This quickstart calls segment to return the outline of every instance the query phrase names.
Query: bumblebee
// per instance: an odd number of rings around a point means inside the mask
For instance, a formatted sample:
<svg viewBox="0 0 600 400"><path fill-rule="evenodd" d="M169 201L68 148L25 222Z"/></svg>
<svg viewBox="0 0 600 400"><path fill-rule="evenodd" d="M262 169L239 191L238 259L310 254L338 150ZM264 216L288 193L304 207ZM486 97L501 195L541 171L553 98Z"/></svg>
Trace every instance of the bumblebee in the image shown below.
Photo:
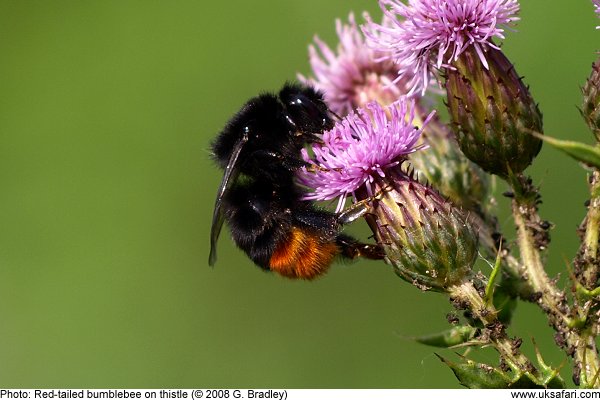
<svg viewBox="0 0 600 400"><path fill-rule="evenodd" d="M295 182L294 175L297 170L307 165L300 156L301 149L308 144L318 142L318 134L332 128L334 124L321 93L310 87L287 82L277 95L265 93L251 99L230 120L211 145L215 162L225 171L216 198L212 221L209 265L215 265L217 240L225 220L228 224L233 240L257 266L289 278L312 279L324 273L337 257L352 259L359 257L382 259L384 254L379 246L360 242L350 236L340 233L342 226L364 215L369 208L366 202L357 203L344 212L336 214L318 208L311 202L301 200L305 191Z"/></svg>

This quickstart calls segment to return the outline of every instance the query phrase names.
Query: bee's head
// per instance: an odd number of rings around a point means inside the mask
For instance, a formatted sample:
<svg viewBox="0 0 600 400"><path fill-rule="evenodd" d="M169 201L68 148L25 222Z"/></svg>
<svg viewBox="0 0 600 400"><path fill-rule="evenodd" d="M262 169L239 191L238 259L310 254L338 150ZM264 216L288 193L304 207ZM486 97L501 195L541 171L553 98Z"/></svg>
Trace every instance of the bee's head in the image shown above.
<svg viewBox="0 0 600 400"><path fill-rule="evenodd" d="M288 125L284 118L279 117L283 112L283 108L276 96L269 94L263 94L249 100L229 121L212 145L212 150L219 165L223 168L227 165L232 151L240 140L245 136L246 140L239 157L242 164L247 157L259 149L275 149L281 146L280 142L287 140Z"/></svg>
<svg viewBox="0 0 600 400"><path fill-rule="evenodd" d="M311 87L295 84L287 83L280 92L279 96L286 109L288 120L294 127L296 131L302 134L312 134L319 133L333 128L333 122L330 116L330 112L323 99L323 95L319 92Z"/></svg>

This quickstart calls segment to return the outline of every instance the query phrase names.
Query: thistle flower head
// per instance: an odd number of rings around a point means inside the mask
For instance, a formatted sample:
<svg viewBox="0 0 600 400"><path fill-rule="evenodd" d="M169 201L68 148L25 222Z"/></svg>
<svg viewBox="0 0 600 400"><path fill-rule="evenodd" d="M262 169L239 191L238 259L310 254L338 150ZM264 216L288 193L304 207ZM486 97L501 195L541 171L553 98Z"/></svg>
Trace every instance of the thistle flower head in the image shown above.
<svg viewBox="0 0 600 400"><path fill-rule="evenodd" d="M515 16L519 10L518 0L409 0L407 5L398 0L379 0L379 4L390 23L383 25L375 23L369 19L363 30L367 39L367 44L375 50L387 55L390 60L397 64L400 72L399 77L409 77L410 93L421 90L423 93L434 76L433 70L448 65L466 49L472 46L477 53L483 65L487 66L485 52L488 47L498 48L491 40L495 38L504 39L504 30L519 19Z"/></svg>
<svg viewBox="0 0 600 400"><path fill-rule="evenodd" d="M335 114L344 116L354 109L366 105L370 100L378 99L380 103L389 104L406 92L404 81L397 80L399 71L397 67L391 60L387 59L378 62L382 55L365 45L365 40L358 27L352 12L348 19L348 24L344 24L340 19L336 20L336 29L339 39L339 43L335 51L318 37L314 38L315 44L309 46L309 58L314 78L309 78L299 75L300 81L311 85L323 92L328 105Z"/></svg>
<svg viewBox="0 0 600 400"><path fill-rule="evenodd" d="M371 199L371 212L364 216L385 253L387 261L401 278L424 290L446 291L464 281L470 274L477 252L478 239L477 234L460 210L433 189L418 182L411 173L402 170L401 165L408 155L424 146L417 144L423 129L435 115L430 113L419 129L411 125L415 116L415 101L403 97L385 108L374 101L368 104L367 108L352 112L331 130L324 133L321 144L314 145L312 159L307 151L302 152L304 160L318 168L301 170L299 179L301 183L314 189L305 199L325 200L340 197L338 212L342 208L345 198L351 193L355 200Z"/></svg>
<svg viewBox="0 0 600 400"><path fill-rule="evenodd" d="M403 97L386 108L375 102L369 103L366 108L351 113L335 125L333 129L324 133L322 139L324 143L313 145L313 158L304 149L302 155L305 161L318 167L315 172L304 169L300 172L299 182L315 190L306 195L305 199L318 200L328 200L340 197L338 211L342 206L347 196L363 189L369 194L373 194L371 186L375 179L385 177L387 170L401 164L409 154L423 147L418 143L423 128L434 114L428 116L420 128L413 126L412 122L415 115L415 102Z"/></svg>
<svg viewBox="0 0 600 400"><path fill-rule="evenodd" d="M594 5L596 15L597 14L600 18L600 0L592 0ZM596 29L600 29L600 26L597 26Z"/></svg>

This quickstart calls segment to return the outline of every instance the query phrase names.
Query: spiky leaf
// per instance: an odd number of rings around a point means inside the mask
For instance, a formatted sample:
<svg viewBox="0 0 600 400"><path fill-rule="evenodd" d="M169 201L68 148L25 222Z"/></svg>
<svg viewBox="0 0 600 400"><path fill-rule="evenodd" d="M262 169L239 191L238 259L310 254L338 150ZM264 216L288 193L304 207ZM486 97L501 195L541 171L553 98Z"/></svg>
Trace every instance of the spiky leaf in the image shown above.
<svg viewBox="0 0 600 400"><path fill-rule="evenodd" d="M591 167L600 168L600 148L597 146L592 146L582 143L574 141L562 140L538 134L534 132L532 134L544 140L549 144L565 153L576 160L585 164Z"/></svg>
<svg viewBox="0 0 600 400"><path fill-rule="evenodd" d="M444 358L436 354L440 360L450 367L461 384L469 388L482 389L502 389L511 388L515 389L520 388L526 389L543 388L564 388L564 382L556 370L546 371L536 374L526 371L504 371L500 369L462 357L463 362L459 363L455 363Z"/></svg>
<svg viewBox="0 0 600 400"><path fill-rule="evenodd" d="M436 347L447 348L463 344L471 340L475 336L477 329L468 325L459 325L461 326L456 326L444 331L415 338L416 341L420 343Z"/></svg>

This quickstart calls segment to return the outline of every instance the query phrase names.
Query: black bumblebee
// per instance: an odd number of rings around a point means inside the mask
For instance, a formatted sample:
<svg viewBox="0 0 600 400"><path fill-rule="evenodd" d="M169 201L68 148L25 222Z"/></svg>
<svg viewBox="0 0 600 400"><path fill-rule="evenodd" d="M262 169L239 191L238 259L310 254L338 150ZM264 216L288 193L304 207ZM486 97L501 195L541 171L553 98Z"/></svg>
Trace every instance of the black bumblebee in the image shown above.
<svg viewBox="0 0 600 400"><path fill-rule="evenodd" d="M265 93L250 99L228 123L212 144L212 150L215 161L225 171L217 194L212 223L209 265L216 263L216 245L224 220L228 223L234 241L254 263L264 269L273 271L290 278L312 279L325 272L336 256L351 259L361 256L373 259L383 259L383 251L376 245L361 243L351 237L340 233L341 226L352 221L365 214L368 209L367 203L358 203L342 213L336 214L318 209L311 202L300 200L305 192L294 180L295 171L307 164L300 158L300 151L305 145L319 141L318 134L332 128L334 124L321 93L310 87L287 83L277 95Z"/></svg>

